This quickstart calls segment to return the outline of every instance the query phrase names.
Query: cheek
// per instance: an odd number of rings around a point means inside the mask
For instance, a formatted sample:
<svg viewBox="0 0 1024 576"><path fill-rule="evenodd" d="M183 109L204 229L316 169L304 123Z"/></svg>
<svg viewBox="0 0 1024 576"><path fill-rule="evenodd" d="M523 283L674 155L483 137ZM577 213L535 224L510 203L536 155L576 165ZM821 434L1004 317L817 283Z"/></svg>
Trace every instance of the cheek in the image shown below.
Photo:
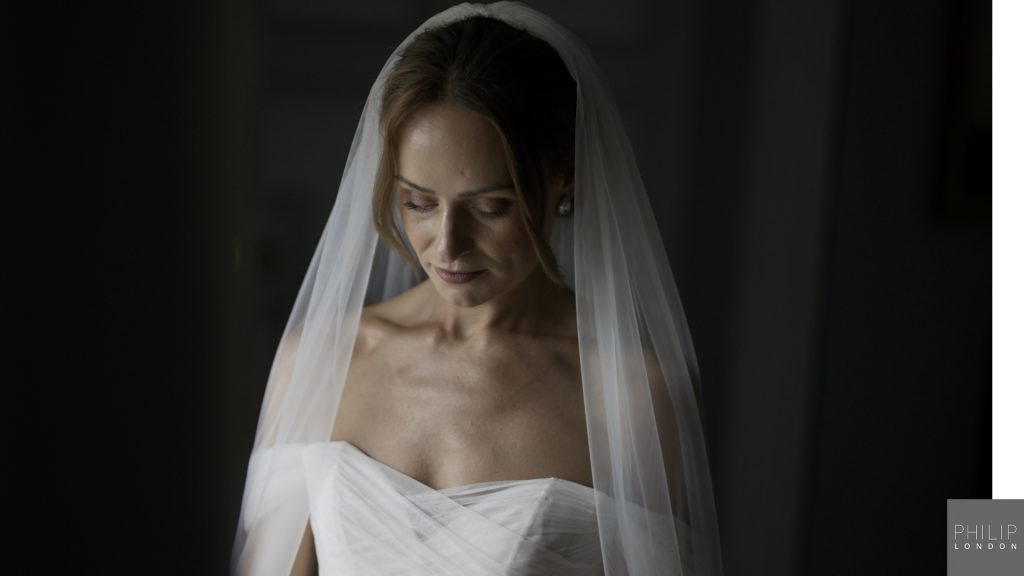
<svg viewBox="0 0 1024 576"><path fill-rule="evenodd" d="M500 236L495 247L502 258L508 265L520 268L526 268L537 259L532 244L528 235L522 226L518 226L513 229L508 231Z"/></svg>
<svg viewBox="0 0 1024 576"><path fill-rule="evenodd" d="M421 254L425 247L425 244L428 240L423 228L412 221L404 214L400 217L404 232L417 256Z"/></svg>

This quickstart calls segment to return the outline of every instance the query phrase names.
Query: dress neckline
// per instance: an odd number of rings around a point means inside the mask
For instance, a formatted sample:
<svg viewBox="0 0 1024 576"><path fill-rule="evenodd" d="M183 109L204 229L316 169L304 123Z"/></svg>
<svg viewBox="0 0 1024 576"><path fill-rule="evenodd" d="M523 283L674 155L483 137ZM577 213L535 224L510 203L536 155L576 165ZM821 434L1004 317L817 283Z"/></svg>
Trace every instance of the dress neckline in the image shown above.
<svg viewBox="0 0 1024 576"><path fill-rule="evenodd" d="M311 444L323 444L343 446L349 449L355 454L370 461L375 464L403 477L415 482L433 491L446 494L491 486L538 483L556 483L585 494L592 498L595 492L593 488L571 480L555 477L485 481L454 486L439 489L430 486L389 465L374 458L352 443L344 440L333 440L324 442L315 442Z"/></svg>

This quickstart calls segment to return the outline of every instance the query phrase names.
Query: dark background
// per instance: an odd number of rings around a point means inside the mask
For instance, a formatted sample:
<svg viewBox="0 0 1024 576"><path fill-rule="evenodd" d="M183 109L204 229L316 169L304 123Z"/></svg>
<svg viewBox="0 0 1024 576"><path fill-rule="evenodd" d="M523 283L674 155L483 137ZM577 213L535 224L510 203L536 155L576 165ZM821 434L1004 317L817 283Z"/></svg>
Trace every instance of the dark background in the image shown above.
<svg viewBox="0 0 1024 576"><path fill-rule="evenodd" d="M945 498L991 498L991 7L983 1L763 0L752 2L532 2L587 41L614 89L673 264L700 361L726 574L942 573ZM5 26L8 64L8 253L26 272L8 276L15 333L12 414L34 424L9 447L37 465L9 472L13 507L32 490L41 502L12 525L34 572L99 568L106 573L225 574L262 395L275 347L331 206L365 95L388 55L409 32L448 3L392 0L369 2L220 0L10 9Z"/></svg>

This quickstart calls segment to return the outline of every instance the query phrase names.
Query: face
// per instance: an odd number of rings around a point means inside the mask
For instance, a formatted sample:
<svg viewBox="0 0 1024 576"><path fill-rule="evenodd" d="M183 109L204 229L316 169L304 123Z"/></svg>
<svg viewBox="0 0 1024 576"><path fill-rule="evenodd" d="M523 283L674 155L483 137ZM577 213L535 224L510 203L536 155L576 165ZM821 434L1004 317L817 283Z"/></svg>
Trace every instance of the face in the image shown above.
<svg viewBox="0 0 1024 576"><path fill-rule="evenodd" d="M520 208L505 160L504 151L498 131L483 117L457 105L440 104L420 108L405 122L397 141L398 165L395 184L403 226L420 263L441 296L455 305L471 307L495 298L518 286L539 264L519 213ZM470 275L448 274L446 270Z"/></svg>

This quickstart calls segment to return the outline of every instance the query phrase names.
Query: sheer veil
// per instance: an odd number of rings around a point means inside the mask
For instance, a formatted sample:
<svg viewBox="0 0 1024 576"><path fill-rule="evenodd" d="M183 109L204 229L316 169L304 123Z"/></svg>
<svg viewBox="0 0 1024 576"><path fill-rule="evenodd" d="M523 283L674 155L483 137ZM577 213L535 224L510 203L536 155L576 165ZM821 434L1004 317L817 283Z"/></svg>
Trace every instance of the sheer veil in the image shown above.
<svg viewBox="0 0 1024 576"><path fill-rule="evenodd" d="M249 463L231 561L231 573L288 576L311 511L301 456L304 445L330 440L363 306L389 298L415 285L413 270L379 237L373 225L371 195L382 145L378 125L382 86L404 47L423 30L475 15L497 18L548 43L558 52L577 84L574 215L557 219L551 242L565 280L575 290L580 359L595 501L603 561L607 576L685 574L718 575L722 572L717 517L697 393L699 370L685 315L648 198L611 93L588 48L579 39L545 15L514 1L484 5L463 3L436 14L413 31L389 57L369 92L348 156L338 194L284 330L267 383Z"/></svg>

